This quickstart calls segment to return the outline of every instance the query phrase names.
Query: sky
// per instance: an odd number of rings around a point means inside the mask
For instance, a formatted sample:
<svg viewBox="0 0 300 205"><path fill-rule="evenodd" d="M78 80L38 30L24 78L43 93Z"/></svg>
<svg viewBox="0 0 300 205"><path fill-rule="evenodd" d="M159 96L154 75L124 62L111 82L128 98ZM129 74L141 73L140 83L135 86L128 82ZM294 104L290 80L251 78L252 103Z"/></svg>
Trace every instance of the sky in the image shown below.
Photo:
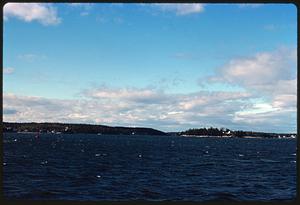
<svg viewBox="0 0 300 205"><path fill-rule="evenodd" d="M180 131L192 128L212 127L269 132L296 132L297 66L297 7L292 4L204 4L198 3L180 4L76 3L7 3L3 9L3 121L14 122L55 122L100 124L114 126L150 127L164 131Z"/></svg>

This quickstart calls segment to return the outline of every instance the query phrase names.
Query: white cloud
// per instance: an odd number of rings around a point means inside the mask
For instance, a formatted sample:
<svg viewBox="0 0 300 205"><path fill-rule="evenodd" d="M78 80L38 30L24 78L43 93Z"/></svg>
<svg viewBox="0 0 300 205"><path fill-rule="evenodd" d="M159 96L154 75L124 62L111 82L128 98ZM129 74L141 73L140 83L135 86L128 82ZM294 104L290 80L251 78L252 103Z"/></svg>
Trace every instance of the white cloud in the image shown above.
<svg viewBox="0 0 300 205"><path fill-rule="evenodd" d="M297 80L296 75L297 69L296 65L297 61L297 49L281 48L272 52L262 52L250 57L238 58L230 60L228 63L216 70L216 74L208 78L206 82L209 83L222 83L239 86L249 92L254 96L261 99L264 102L256 102L244 109L234 113L234 122L239 123L237 122L248 124L267 124L272 125L268 122L273 122L278 124L282 123L282 127L285 124L296 124L295 117L297 109L296 110L297 88Z"/></svg>
<svg viewBox="0 0 300 205"><path fill-rule="evenodd" d="M245 3L243 4L238 4L237 3L238 7L243 8L257 8L262 6L265 4L260 3L262 4L252 3Z"/></svg>
<svg viewBox="0 0 300 205"><path fill-rule="evenodd" d="M26 22L38 21L44 25L53 25L58 24L62 21L61 20L57 15L56 9L50 5L46 3L6 3L4 7L4 19L8 19L12 17L13 17L17 18Z"/></svg>
<svg viewBox="0 0 300 205"><path fill-rule="evenodd" d="M88 16L90 13L91 8L92 10L93 4L91 3L68 3L68 5L74 8L78 8L83 10L80 12L80 16Z"/></svg>
<svg viewBox="0 0 300 205"><path fill-rule="evenodd" d="M149 89L127 88L110 88L106 86L101 86L101 87L94 89L89 90L85 90L83 93L85 96L97 99L106 100L120 100L133 102L140 103L154 103L159 101L160 103L164 100L166 100L166 96L161 91L161 93L153 89Z"/></svg>
<svg viewBox="0 0 300 205"><path fill-rule="evenodd" d="M296 73L296 66L297 58L296 49L281 48L273 52L262 52L250 57L238 58L230 60L228 63L216 70L216 74L208 78L207 82L212 83L216 82L227 83L237 85L249 89L266 93L277 92L278 89L281 90L288 85L295 85ZM292 90L296 90L296 87L293 87Z"/></svg>
<svg viewBox="0 0 300 205"><path fill-rule="evenodd" d="M287 110L296 112L297 111L296 107L297 101L297 95L293 94L281 94L283 95L278 95L274 97L272 104L272 106L281 110Z"/></svg>
<svg viewBox="0 0 300 205"><path fill-rule="evenodd" d="M29 53L27 54L22 54L18 55L18 58L25 61L29 62L33 62L37 60L43 60L47 58L45 55L40 55Z"/></svg>
<svg viewBox="0 0 300 205"><path fill-rule="evenodd" d="M12 74L14 72L14 68L10 67L6 67L8 68L3 68L3 73L6 74Z"/></svg>
<svg viewBox="0 0 300 205"><path fill-rule="evenodd" d="M76 7L80 7L91 8L92 7L92 3L68 3L69 6Z"/></svg>
<svg viewBox="0 0 300 205"><path fill-rule="evenodd" d="M243 112L239 112L235 113L235 115L233 119L233 122L242 124L246 126L248 125L250 127L260 128L265 131L274 132L295 132L296 130L296 111L287 110L273 109L271 105L269 105L269 111L259 110L261 111L255 110L251 110Z"/></svg>
<svg viewBox="0 0 300 205"><path fill-rule="evenodd" d="M84 6L84 3L69 3L68 5L73 7L77 7Z"/></svg>
<svg viewBox="0 0 300 205"><path fill-rule="evenodd" d="M195 13L200 13L204 11L204 5L200 3L155 3L157 4L153 4L158 7L162 10L164 11L175 12L177 16L178 15L187 15Z"/></svg>

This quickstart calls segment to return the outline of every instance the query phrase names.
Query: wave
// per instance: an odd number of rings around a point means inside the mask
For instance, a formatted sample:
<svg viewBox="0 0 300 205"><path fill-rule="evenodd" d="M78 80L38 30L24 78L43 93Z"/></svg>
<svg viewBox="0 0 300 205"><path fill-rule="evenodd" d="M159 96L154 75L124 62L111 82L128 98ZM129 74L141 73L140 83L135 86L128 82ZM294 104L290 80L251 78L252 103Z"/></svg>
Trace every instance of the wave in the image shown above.
<svg viewBox="0 0 300 205"><path fill-rule="evenodd" d="M267 159L261 159L259 160L263 162L274 163L280 163L280 161L273 160Z"/></svg>

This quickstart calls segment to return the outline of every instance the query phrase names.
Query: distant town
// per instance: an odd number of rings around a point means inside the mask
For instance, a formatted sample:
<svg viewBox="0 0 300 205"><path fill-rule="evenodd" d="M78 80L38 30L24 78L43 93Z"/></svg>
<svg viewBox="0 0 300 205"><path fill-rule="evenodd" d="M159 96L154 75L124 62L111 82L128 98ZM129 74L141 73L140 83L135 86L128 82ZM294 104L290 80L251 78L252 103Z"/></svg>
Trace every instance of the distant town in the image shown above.
<svg viewBox="0 0 300 205"><path fill-rule="evenodd" d="M33 123L35 122L27 123L3 122L3 132L5 133L9 132L16 133L33 133L40 134L38 133L61 134L76 134L83 133L87 134L110 135L108 134L117 135L140 135L171 136L194 137L221 137L228 138L232 137L245 138L296 138L296 133L268 133L262 132L244 131L238 130L236 131L225 128L195 128L180 132L163 132L152 128L136 127L115 127L102 125L80 124L58 123Z"/></svg>

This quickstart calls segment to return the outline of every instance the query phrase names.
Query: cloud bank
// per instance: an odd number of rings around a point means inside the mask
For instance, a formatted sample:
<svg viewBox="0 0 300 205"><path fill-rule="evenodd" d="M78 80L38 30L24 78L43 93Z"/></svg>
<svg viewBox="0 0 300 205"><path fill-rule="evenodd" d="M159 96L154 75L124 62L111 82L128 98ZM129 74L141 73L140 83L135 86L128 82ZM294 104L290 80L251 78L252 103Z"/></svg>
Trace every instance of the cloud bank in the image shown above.
<svg viewBox="0 0 300 205"><path fill-rule="evenodd" d="M6 93L4 95L4 110L14 110L14 112L4 114L4 121L69 122L77 122L126 126L143 126L152 127L166 131L183 130L192 127L212 126L227 127L234 129L250 129L254 124L261 128L261 121L253 121L250 124L244 121L248 116L241 111L256 105L248 101L253 97L250 93L244 92L213 92L203 91L186 94L167 94L159 90L152 89L128 88L113 88L101 86L103 87L86 90L82 93L82 98L77 100L70 100L52 99L30 96L22 96ZM267 122L274 119L274 115L264 115L263 120ZM271 126L281 130L281 122L276 123ZM281 107L290 105L280 103L276 106ZM279 112L276 116L284 114ZM281 103L281 99L278 99Z"/></svg>

